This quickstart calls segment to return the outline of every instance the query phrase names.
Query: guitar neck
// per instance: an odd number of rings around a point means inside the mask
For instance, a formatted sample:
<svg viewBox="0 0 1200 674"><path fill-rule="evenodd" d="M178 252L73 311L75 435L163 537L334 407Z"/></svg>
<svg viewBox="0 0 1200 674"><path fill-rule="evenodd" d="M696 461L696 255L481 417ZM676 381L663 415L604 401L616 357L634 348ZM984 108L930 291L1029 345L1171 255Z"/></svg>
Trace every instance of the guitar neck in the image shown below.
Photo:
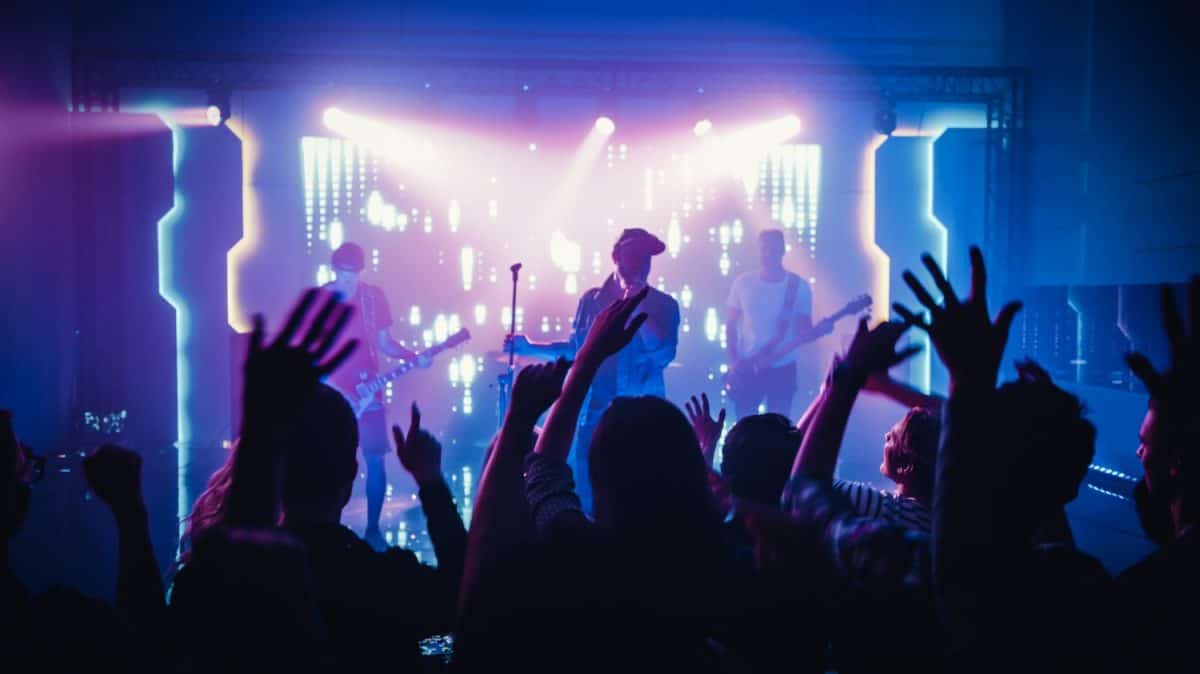
<svg viewBox="0 0 1200 674"><path fill-rule="evenodd" d="M763 348L754 358L771 362L811 341L816 338L810 338L810 334L803 334ZM814 324L812 330L822 323L835 323L842 318L853 315L863 308L857 302L852 302L820 321Z"/></svg>
<svg viewBox="0 0 1200 674"><path fill-rule="evenodd" d="M406 374L417 367L416 360L407 361L377 376L367 384L365 384L367 392L373 395L379 391L388 383ZM433 358L450 347L445 344L438 344L427 349L420 354L426 356Z"/></svg>

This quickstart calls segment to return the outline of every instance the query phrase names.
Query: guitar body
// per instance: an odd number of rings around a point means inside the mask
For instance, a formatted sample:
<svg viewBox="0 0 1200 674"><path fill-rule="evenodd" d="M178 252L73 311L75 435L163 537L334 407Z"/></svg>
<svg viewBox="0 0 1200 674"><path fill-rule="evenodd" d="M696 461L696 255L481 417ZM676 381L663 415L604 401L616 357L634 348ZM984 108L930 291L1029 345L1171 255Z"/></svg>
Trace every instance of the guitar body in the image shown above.
<svg viewBox="0 0 1200 674"><path fill-rule="evenodd" d="M776 362L802 345L814 341L816 337L810 334L787 338L777 334L752 354L731 365L729 372L725 375L725 387L731 393L740 389L752 387L756 379L763 376ZM872 303L871 296L864 294L853 299L836 312L814 324L813 329L819 336L832 331L833 325L841 318L852 315L869 308Z"/></svg>
<svg viewBox="0 0 1200 674"><path fill-rule="evenodd" d="M416 362L406 362L390 370L372 377L363 372L363 381L355 386L353 393L349 393L334 386L346 399L354 411L356 419L360 419L373 404L380 400L379 396L386 384L409 372L417 367ZM464 328L448 338L443 342L423 351L420 355L427 356L432 359L442 352L448 350L466 342L470 339L470 333ZM333 383L327 382L332 387Z"/></svg>
<svg viewBox="0 0 1200 674"><path fill-rule="evenodd" d="M355 389L355 395L347 398L354 411L356 418L360 418L379 398L377 394L369 391L365 384L359 384Z"/></svg>

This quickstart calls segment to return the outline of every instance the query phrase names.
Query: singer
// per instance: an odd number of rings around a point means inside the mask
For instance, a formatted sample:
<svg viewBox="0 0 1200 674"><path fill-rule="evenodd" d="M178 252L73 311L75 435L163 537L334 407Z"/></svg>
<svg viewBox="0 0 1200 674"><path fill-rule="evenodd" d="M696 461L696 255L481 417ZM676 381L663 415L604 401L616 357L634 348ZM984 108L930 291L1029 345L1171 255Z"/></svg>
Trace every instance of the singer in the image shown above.
<svg viewBox="0 0 1200 674"><path fill-rule="evenodd" d="M592 513L592 496L589 479L588 452L593 432L602 414L612 400L619 396L652 395L665 398L664 369L675 359L680 321L680 307L672 297L650 286L647 295L636 311L648 316L634 340L614 357L607 360L598 372L581 413L571 453L576 487L586 512ZM562 342L534 343L523 335L514 335L506 340L506 350L517 355L551 360L560 357L571 359L582 344L599 312L618 299L638 293L646 287L653 257L665 251L665 243L642 228L624 229L611 251L615 269L601 286L585 292L578 303L571 339Z"/></svg>

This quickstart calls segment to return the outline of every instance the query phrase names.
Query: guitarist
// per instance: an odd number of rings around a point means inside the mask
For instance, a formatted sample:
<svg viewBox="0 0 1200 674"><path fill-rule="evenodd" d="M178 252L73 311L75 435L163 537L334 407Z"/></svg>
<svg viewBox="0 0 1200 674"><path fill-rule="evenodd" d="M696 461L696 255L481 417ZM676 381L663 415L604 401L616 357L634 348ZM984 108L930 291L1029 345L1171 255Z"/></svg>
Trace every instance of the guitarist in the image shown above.
<svg viewBox="0 0 1200 674"><path fill-rule="evenodd" d="M381 355L416 363L421 367L429 367L430 359L404 347L391 337L389 330L393 322L388 302L381 288L362 282L360 276L365 266L365 253L359 245L347 241L333 252L330 260L336 279L325 286L326 290L339 293L355 310L344 334L359 340L360 346L344 364L330 376L328 383L345 395L353 393L356 385L376 376L380 369ZM363 539L379 550L387 544L378 527L387 485L384 459L391 451L385 408L380 397L358 419L359 445L366 467L367 521Z"/></svg>
<svg viewBox="0 0 1200 674"><path fill-rule="evenodd" d="M807 281L783 268L783 261L786 250L783 231L769 228L758 235L760 270L740 274L733 283L727 302L727 349L730 366L728 381L730 397L738 418L758 413L760 403L766 402L766 411L791 416L792 401L797 390L796 348L791 348L786 352L772 353L772 346L786 340L795 345L809 342L832 332L833 324L830 320L812 324L812 291Z"/></svg>

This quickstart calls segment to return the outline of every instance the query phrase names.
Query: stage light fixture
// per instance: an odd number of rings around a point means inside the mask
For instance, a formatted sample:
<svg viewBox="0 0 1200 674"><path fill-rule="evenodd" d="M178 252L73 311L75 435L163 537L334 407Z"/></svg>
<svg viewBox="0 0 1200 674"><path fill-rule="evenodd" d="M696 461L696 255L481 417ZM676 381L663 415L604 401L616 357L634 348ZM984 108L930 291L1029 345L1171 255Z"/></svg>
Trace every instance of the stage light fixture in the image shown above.
<svg viewBox="0 0 1200 674"><path fill-rule="evenodd" d="M206 111L207 121L213 126L219 126L225 123L231 117L231 93L229 89L224 87L216 87L208 90L208 105Z"/></svg>
<svg viewBox="0 0 1200 674"><path fill-rule="evenodd" d="M695 124L693 128L694 135L698 137L702 137L708 134L712 129L712 124L710 120L706 119L702 119Z"/></svg>
<svg viewBox="0 0 1200 674"><path fill-rule="evenodd" d="M327 128L333 129L338 123L338 121L344 117L344 113L337 107L328 107L324 112L322 117L323 123Z"/></svg>
<svg viewBox="0 0 1200 674"><path fill-rule="evenodd" d="M595 129L603 135L612 135L615 131L615 124L613 120L605 115L597 118L595 125Z"/></svg>
<svg viewBox="0 0 1200 674"><path fill-rule="evenodd" d="M789 138L799 133L802 129L802 121L796 114L790 114L781 119L782 132L785 134L784 138Z"/></svg>

